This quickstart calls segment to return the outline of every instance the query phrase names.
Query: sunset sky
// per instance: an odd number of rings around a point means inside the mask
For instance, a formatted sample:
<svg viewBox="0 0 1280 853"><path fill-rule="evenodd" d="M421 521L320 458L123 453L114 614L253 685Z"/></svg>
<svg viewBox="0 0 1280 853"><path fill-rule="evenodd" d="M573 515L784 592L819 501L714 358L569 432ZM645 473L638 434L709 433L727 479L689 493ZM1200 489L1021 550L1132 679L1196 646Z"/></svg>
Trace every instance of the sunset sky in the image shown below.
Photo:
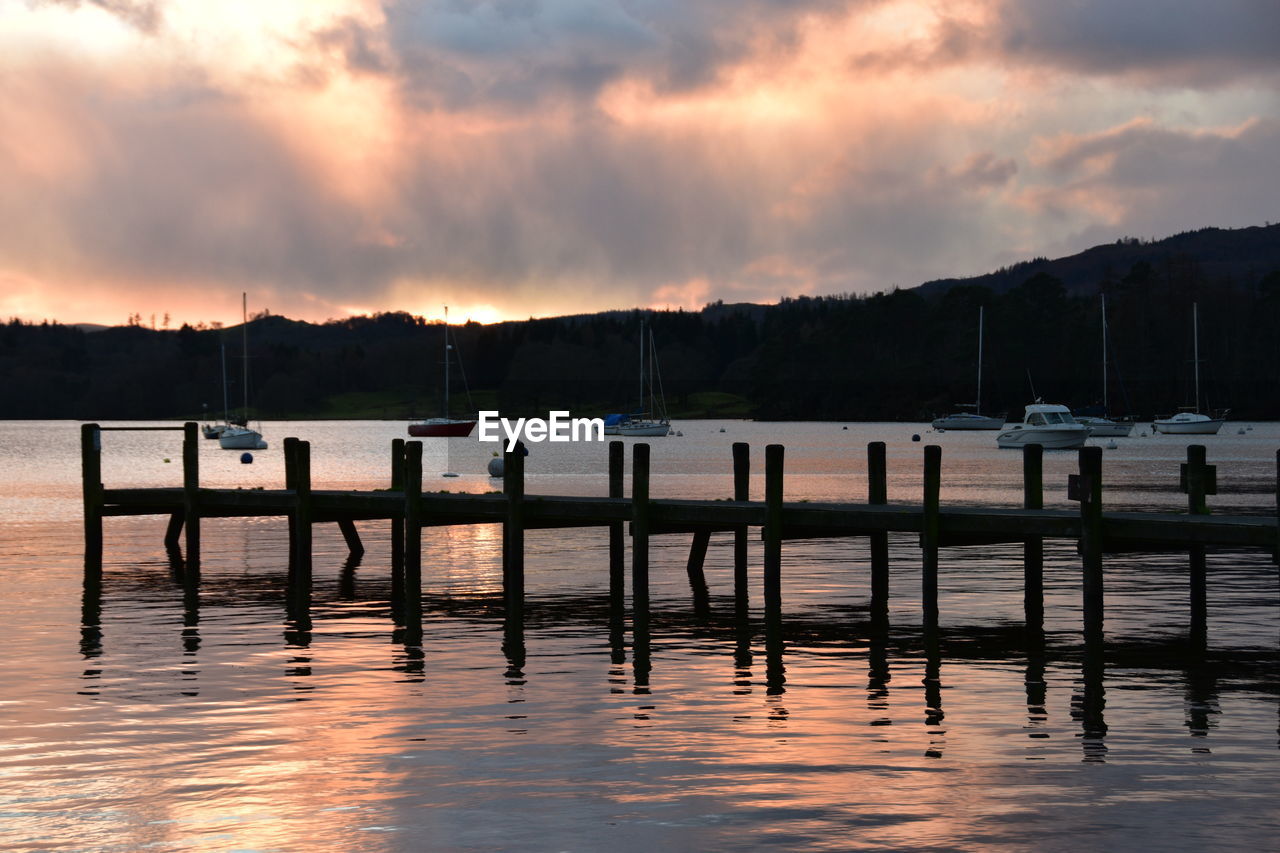
<svg viewBox="0 0 1280 853"><path fill-rule="evenodd" d="M1027 257L1063 255L1122 236L1155 237L1209 225L1236 227L1280 220L1280 3L1272 0L448 0L0 0L0 317L119 324L133 313L190 322L238 320L242 290L251 307L310 321L392 309L481 321L638 306L697 308L711 300L772 302L785 295L876 291L944 276L978 274Z"/></svg>

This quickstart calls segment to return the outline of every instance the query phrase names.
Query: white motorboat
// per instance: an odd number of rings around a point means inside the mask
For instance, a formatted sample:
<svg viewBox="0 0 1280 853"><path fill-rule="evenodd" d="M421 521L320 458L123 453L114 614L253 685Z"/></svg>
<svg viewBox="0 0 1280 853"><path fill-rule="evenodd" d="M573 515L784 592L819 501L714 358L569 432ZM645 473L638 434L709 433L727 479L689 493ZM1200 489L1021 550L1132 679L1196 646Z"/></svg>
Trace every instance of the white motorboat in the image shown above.
<svg viewBox="0 0 1280 853"><path fill-rule="evenodd" d="M1193 357L1195 384L1195 406L1182 408L1174 415L1164 418L1154 420L1152 427L1154 432L1169 434L1184 434L1207 435L1217 434L1226 420L1230 410L1224 410L1211 416L1200 413L1200 395L1198 339L1198 303L1193 303Z"/></svg>
<svg viewBox="0 0 1280 853"><path fill-rule="evenodd" d="M1023 423L1010 425L997 436L997 446L1002 449L1019 448L1032 444L1039 444L1045 449L1072 449L1082 447L1091 433L1088 427L1075 421L1067 406L1037 402L1025 407Z"/></svg>
<svg viewBox="0 0 1280 853"><path fill-rule="evenodd" d="M242 329L243 363L244 425L228 422L218 437L220 449L243 450L261 450L269 447L260 432L247 426L248 412L249 384L247 334L247 294L242 294Z"/></svg>
<svg viewBox="0 0 1280 853"><path fill-rule="evenodd" d="M1091 437L1126 437L1130 436L1135 425L1133 421L1123 420L1115 420L1104 417L1086 416L1076 415L1075 420L1089 428Z"/></svg>
<svg viewBox="0 0 1280 853"><path fill-rule="evenodd" d="M1166 434L1184 434L1207 435L1217 434L1226 420L1226 412L1218 417L1213 417L1194 411L1187 411L1183 410L1168 418L1158 419L1153 422L1153 431Z"/></svg>
<svg viewBox="0 0 1280 853"><path fill-rule="evenodd" d="M954 413L932 420L932 428L939 430L998 430L1004 427L1006 419L1004 414L996 416L984 416L980 414L984 320L984 308L980 306L979 313L978 355L977 362L977 394L975 402L971 404L960 404L960 408L972 408L974 412L964 412Z"/></svg>

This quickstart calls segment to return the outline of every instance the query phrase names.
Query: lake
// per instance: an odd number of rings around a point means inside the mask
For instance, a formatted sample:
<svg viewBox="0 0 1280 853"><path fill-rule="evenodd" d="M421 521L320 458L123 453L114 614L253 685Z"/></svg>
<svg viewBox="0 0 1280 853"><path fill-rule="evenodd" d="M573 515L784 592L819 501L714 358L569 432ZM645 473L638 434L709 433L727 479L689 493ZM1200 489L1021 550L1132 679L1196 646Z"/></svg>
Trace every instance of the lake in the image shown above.
<svg viewBox="0 0 1280 853"><path fill-rule="evenodd" d="M1046 542L1044 635L1029 635L1023 626L1020 546L944 548L940 562L940 634L931 641L920 626L919 551L912 537L891 537L890 629L877 632L869 617L869 560L866 540L803 540L783 544L784 645L768 647L762 622L759 539L752 537L750 619L734 618L731 535L713 534L706 562L711 612L695 612L685 568L690 536L656 536L651 547L652 638L638 659L629 631L610 631L607 531L544 530L526 533L526 618L521 645L504 635L499 527L426 528L423 538L423 623L420 643L395 623L390 602L390 523L359 522L368 553L354 565L335 525L316 525L314 598L309 623L285 612L288 535L283 519L205 520L200 599L187 601L162 542L165 518L107 518L102 587L84 584L78 423L11 421L0 427L0 847L18 850L275 850L614 851L746 849L880 850L1269 849L1280 831L1280 584L1270 553L1211 550L1207 652L1190 654L1186 554L1108 555L1105 661L1091 668L1081 646L1080 563L1073 542ZM732 441L752 443L753 498L762 499L764 445L785 444L787 500L865 500L867 441L887 442L890 501L919 502L924 444L943 446L943 504L1020 505L1021 454L995 449L994 433L932 433L927 425L684 421L680 436L652 440L653 497L730 497ZM1108 508L1185 510L1177 472L1190 442L1204 443L1219 474L1215 510L1274 514L1280 424L1228 424L1219 437L1134 436L1103 452ZM202 485L281 488L283 437L311 440L315 488L387 487L391 439L404 436L404 422L266 422L270 446L248 466L210 440L200 443ZM109 487L181 484L180 433L104 433L103 482ZM607 448L601 444L538 444L527 459L527 493L605 495ZM472 439L425 439L426 488L483 492L501 487L484 473L495 446ZM1045 453L1046 506L1064 507L1074 452Z"/></svg>

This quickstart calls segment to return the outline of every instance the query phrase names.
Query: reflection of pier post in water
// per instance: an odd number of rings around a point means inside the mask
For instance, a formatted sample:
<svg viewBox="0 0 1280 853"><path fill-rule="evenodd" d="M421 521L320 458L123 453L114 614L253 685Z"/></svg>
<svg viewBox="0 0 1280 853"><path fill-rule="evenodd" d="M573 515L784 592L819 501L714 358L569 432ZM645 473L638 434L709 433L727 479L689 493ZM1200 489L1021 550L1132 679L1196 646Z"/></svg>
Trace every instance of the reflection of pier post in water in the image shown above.
<svg viewBox="0 0 1280 853"><path fill-rule="evenodd" d="M945 715L942 707L940 638L936 627L926 626L924 632L925 674L923 679L925 702L925 723L929 736L929 746L924 753L926 757L941 758L944 750L946 730L942 726Z"/></svg>

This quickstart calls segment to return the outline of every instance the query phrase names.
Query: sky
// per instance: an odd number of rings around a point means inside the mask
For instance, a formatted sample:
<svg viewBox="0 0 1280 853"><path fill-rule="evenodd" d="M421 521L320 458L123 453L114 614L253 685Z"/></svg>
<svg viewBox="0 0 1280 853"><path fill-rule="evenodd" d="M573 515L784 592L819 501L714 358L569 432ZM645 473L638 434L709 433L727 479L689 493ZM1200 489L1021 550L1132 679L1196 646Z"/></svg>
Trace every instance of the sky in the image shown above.
<svg viewBox="0 0 1280 853"><path fill-rule="evenodd" d="M695 309L712 300L774 302L783 296L875 292L943 277L980 274L1032 256L1061 256L1122 237L1156 238L1202 226L1241 227L1280 221L1280 1L1266 0L507 0L0 0L0 317L119 324L135 313L158 323L238 322L242 306L311 321L396 310L484 322L640 306Z"/></svg>

